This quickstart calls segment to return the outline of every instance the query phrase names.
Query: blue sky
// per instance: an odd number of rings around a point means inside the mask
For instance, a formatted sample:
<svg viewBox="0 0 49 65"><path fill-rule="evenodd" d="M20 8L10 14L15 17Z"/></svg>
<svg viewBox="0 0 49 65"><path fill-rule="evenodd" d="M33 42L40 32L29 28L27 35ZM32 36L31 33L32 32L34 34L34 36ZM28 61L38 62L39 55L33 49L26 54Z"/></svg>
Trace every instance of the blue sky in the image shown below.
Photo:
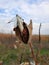
<svg viewBox="0 0 49 65"><path fill-rule="evenodd" d="M14 23L7 24L8 20L9 21L14 17L15 17L16 14L20 15L23 19L24 18L25 21L28 25L30 21L31 18L33 22L33 34L38 34L39 24L40 23L42 23L41 32L41 34L49 34L49 0L0 0L0 32L4 32L2 31L7 32L13 31L12 30L12 29L14 25Z"/></svg>

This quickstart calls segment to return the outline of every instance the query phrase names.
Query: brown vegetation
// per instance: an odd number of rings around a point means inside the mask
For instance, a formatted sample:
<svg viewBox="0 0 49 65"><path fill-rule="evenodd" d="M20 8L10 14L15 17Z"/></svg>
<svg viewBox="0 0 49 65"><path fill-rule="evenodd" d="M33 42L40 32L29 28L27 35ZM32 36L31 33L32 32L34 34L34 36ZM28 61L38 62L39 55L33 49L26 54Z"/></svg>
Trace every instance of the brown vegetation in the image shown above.
<svg viewBox="0 0 49 65"><path fill-rule="evenodd" d="M0 34L0 42L7 45L7 44L10 45L16 43L16 38L15 34ZM43 46L49 48L49 35L41 35L41 42ZM39 36L37 35L33 35L32 37L32 41L33 45L36 45L34 46L38 45L39 40Z"/></svg>
<svg viewBox="0 0 49 65"><path fill-rule="evenodd" d="M42 46L42 47L49 48L49 35L42 35L40 36L41 38L41 42L40 42ZM38 46L39 42L39 36L38 35L33 35L32 38L32 42L34 46Z"/></svg>
<svg viewBox="0 0 49 65"><path fill-rule="evenodd" d="M18 47L21 47L23 49L24 46L22 44L20 44L20 42L19 43L16 43L16 37L15 34L0 34L0 44L3 44L6 45L6 47L13 48L15 43ZM46 35L41 35L41 42L43 47L45 47L45 48L49 48L49 36L46 36ZM34 47L38 46L39 43L36 42L39 42L39 38L38 37L39 37L38 35L34 35L32 36L32 43L33 43ZM44 65L44 63L45 63L45 65L49 63L45 61L49 59L49 57L48 57L49 55L46 55L44 56L45 55L41 56L41 61L43 65ZM18 45L21 45L21 46ZM45 59L45 58L47 58ZM45 60L43 61L43 60ZM46 62L46 63L45 62Z"/></svg>

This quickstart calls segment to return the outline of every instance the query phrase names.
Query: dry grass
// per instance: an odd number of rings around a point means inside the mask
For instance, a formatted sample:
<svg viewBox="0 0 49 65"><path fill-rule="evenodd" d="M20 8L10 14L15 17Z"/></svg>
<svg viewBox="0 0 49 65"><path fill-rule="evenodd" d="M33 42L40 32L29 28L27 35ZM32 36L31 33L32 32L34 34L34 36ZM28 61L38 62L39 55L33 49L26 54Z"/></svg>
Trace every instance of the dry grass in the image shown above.
<svg viewBox="0 0 49 65"><path fill-rule="evenodd" d="M7 64L11 65L14 64L12 65L16 65L17 62L19 64L21 57L22 52L23 54L22 62L27 60L26 59L26 58L31 57L31 53L28 45L17 43L14 42L16 41L16 39L15 35L11 34L0 34L0 53L1 51L0 56L0 60L2 61L3 60L4 61L4 65L9 65ZM42 34L41 39L42 45L43 47L40 52L41 58L40 56L41 60L40 58L41 64L42 65L49 65L49 36L43 36ZM38 43L39 45L38 40L39 39L38 36L37 37L36 35L32 37L32 42L35 48L34 49L35 54L37 52L36 49L37 51L36 47L36 45L38 49ZM18 47L16 51L13 46L15 43L16 44ZM46 46L43 46L44 45ZM47 49L47 47L48 47L48 48ZM46 52L45 53L45 51L46 51ZM37 57L37 59L38 59L38 58ZM13 61L13 59L14 59L14 60ZM9 62L9 63L8 64L8 62Z"/></svg>

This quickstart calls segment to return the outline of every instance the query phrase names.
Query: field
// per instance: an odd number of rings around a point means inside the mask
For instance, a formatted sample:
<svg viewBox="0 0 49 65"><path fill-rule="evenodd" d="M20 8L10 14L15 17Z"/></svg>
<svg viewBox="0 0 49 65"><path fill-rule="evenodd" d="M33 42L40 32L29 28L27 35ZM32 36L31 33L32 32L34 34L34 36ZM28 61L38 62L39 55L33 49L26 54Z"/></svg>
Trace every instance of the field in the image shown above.
<svg viewBox="0 0 49 65"><path fill-rule="evenodd" d="M27 45L19 42L19 43L16 42L16 38L15 35L11 34L0 34L0 64L2 60L3 65L19 65L23 62L25 61L29 61L30 59L31 57L32 59L32 56L29 45L27 43ZM37 56L37 60L42 63L40 64L43 65L49 65L49 36L47 35L41 35L41 43L39 43L39 39L38 35L33 35L32 38L32 43L34 47L33 46L34 50L35 55L36 55L40 44L40 54L37 54L40 56ZM16 44L16 48L15 46Z"/></svg>

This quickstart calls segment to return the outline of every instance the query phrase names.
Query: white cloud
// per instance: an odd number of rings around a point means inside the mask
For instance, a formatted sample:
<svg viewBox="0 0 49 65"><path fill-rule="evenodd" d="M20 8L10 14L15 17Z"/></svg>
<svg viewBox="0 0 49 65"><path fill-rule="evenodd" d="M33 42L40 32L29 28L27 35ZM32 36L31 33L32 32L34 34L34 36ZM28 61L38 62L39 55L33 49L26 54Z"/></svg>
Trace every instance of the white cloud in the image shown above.
<svg viewBox="0 0 49 65"><path fill-rule="evenodd" d="M45 21L45 17L47 19L48 18L49 20L49 3L47 2L43 2L39 4L33 4L29 6L29 5L26 6L26 10L24 6L21 7L23 12L24 12L30 16L30 18L33 18L33 22L35 19L38 23L38 19L40 23L41 18L43 21L41 22ZM23 9L23 7L24 7L24 8Z"/></svg>
<svg viewBox="0 0 49 65"><path fill-rule="evenodd" d="M49 23L44 24L43 22L41 29L41 34L49 34Z"/></svg>
<svg viewBox="0 0 49 65"><path fill-rule="evenodd" d="M36 21L43 19L43 21L46 17L46 20L48 16L49 18L49 2L45 1L42 2L38 4L34 3L33 4L27 3L29 1L27 0L24 1L24 0L19 1L21 0L16 1L18 0L3 0L5 1L2 0L0 4L0 7L4 8L6 13L5 15L6 15L10 16L8 15L12 16L12 11L15 11L16 10L15 14L16 14L18 10L19 15L21 13L25 13L24 16L27 14L29 17L30 18L34 19L33 20L33 21L38 20ZM40 1L41 1L42 0L40 0ZM38 0L38 2L39 2L39 1Z"/></svg>
<svg viewBox="0 0 49 65"><path fill-rule="evenodd" d="M41 36L43 33L44 35L47 34L49 35L49 23L42 23L41 26L40 32ZM34 23L33 26L33 34L39 34L39 25L41 24L37 23Z"/></svg>
<svg viewBox="0 0 49 65"><path fill-rule="evenodd" d="M33 23L33 34L38 34L39 32L39 23Z"/></svg>
<svg viewBox="0 0 49 65"><path fill-rule="evenodd" d="M33 24L34 22L37 23L37 22L40 23L41 21L41 23L45 22L49 23L49 7L49 0L39 0L32 2L34 1L29 0L0 0L0 8L5 9L5 13L0 13L0 21L4 22L2 21L7 22L13 18L17 13L24 18L27 23L29 22L30 18L33 20ZM36 33L34 32L38 33L37 28L38 28L38 24L37 25L35 23L34 29L34 31L32 32ZM46 30L49 27L49 25L48 23L48 27L47 26ZM29 2L31 1L31 3ZM44 27L43 28L44 30ZM41 31L41 33L42 33L42 32Z"/></svg>

